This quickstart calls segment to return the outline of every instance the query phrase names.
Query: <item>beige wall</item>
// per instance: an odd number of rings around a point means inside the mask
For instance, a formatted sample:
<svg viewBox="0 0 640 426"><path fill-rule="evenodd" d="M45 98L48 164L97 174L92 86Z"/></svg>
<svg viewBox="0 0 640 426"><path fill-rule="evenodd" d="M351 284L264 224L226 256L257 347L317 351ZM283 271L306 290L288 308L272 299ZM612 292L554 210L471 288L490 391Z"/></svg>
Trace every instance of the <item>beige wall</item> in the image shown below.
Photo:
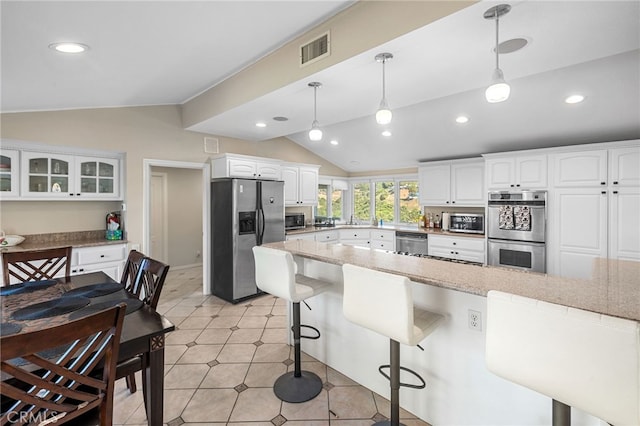
<svg viewBox="0 0 640 426"><path fill-rule="evenodd" d="M182 128L179 106L113 108L44 112L0 114L0 137L63 146L126 152L125 183L127 209L126 216L126 227L129 241L142 243L142 194L143 159L155 159L206 163L210 155L203 151L203 134L187 131ZM119 204L88 202L39 202L16 201L0 203L0 226L6 225L15 233L30 234L34 228L40 232L58 232L103 229L104 213L119 208ZM285 138L262 142L252 142L220 137L220 152L230 152L262 156L319 165L321 174L344 176L346 172Z"/></svg>

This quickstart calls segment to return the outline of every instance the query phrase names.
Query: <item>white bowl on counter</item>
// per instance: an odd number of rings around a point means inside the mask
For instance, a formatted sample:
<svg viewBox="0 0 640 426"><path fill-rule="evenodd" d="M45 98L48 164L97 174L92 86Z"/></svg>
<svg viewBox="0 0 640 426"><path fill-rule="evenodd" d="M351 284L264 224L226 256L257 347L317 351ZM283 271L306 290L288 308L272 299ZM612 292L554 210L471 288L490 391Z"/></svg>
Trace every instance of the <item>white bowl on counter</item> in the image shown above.
<svg viewBox="0 0 640 426"><path fill-rule="evenodd" d="M26 239L22 236L16 235L0 235L0 247L7 247L14 246L18 245L24 241Z"/></svg>

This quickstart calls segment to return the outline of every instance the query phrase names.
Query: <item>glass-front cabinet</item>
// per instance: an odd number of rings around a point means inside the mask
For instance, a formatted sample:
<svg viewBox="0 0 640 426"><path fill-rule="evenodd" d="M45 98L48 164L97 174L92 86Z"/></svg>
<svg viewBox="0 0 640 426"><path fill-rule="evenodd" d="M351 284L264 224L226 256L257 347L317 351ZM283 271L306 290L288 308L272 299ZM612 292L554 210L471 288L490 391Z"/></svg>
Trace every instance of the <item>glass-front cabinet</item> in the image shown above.
<svg viewBox="0 0 640 426"><path fill-rule="evenodd" d="M119 192L119 161L116 159L85 157L76 157L76 190L83 196L89 196L93 198L112 198L117 196Z"/></svg>
<svg viewBox="0 0 640 426"><path fill-rule="evenodd" d="M117 199L119 195L119 159L78 156L22 151L21 195L25 198L35 198L92 199Z"/></svg>
<svg viewBox="0 0 640 426"><path fill-rule="evenodd" d="M48 154L23 151L22 156L22 195L30 197L57 198L69 198L74 195L72 178L74 161L74 157L70 155Z"/></svg>
<svg viewBox="0 0 640 426"><path fill-rule="evenodd" d="M3 150L0 153L0 198L5 199L19 196L19 151L15 150Z"/></svg>

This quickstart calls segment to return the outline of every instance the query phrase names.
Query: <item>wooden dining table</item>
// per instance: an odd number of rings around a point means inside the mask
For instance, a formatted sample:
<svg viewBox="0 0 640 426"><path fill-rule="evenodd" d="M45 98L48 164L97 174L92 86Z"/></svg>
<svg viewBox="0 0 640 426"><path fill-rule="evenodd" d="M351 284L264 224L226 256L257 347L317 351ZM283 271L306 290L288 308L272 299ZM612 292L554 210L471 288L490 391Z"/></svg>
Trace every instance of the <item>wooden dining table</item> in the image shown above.
<svg viewBox="0 0 640 426"><path fill-rule="evenodd" d="M64 294L82 287L92 286L98 290L102 284L113 287L114 280L102 272L93 272L59 279L52 285L29 291L12 294L0 295L2 309L1 313L3 328L12 333L24 333L62 324L77 318L85 312L90 313L92 304L110 305L110 302L116 303L124 298L130 298L131 303L124 321L118 357L120 362L141 354L146 354L149 360L146 372L145 395L148 426L159 426L163 424L164 359L165 335L176 328L172 323L149 306L137 302L136 297L122 290L90 298L89 305L64 314L35 319L20 320L20 315L16 315L34 304L58 299Z"/></svg>

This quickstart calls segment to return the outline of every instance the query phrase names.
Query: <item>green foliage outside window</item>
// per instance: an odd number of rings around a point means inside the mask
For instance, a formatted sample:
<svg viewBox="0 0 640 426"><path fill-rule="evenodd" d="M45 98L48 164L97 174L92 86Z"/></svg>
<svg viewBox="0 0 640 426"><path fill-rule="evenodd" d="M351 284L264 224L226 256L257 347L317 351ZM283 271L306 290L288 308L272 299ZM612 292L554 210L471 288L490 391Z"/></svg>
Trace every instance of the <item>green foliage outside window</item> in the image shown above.
<svg viewBox="0 0 640 426"><path fill-rule="evenodd" d="M353 184L354 217L354 219L367 221L370 220L370 207L371 203L370 194L370 185L368 182Z"/></svg>

